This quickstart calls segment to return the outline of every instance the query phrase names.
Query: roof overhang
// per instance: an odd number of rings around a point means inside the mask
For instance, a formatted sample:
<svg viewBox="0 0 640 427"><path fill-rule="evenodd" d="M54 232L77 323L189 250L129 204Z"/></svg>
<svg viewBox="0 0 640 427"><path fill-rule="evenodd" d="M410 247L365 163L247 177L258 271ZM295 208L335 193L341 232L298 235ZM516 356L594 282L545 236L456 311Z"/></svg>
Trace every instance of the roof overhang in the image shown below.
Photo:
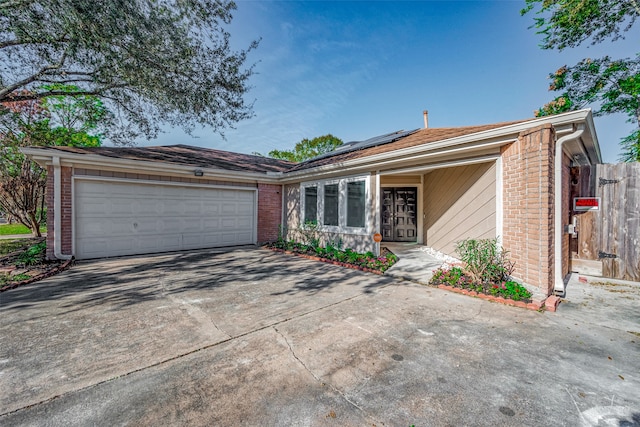
<svg viewBox="0 0 640 427"><path fill-rule="evenodd" d="M196 169L201 170L205 178L246 182L280 183L285 184L315 179L377 171L384 173L421 168L428 171L430 165L443 164L452 165L461 160L495 158L499 153L502 146L515 142L522 132L546 125L551 125L555 131L557 138L581 128L586 130L579 139L566 144L563 151L577 164L594 164L603 163L591 111L586 109L547 117L543 117L501 127L434 142L426 143L410 147L292 172L250 172L211 168L165 162L126 159L87 153L75 153L48 147L37 147L21 148L22 152L42 166L52 165L54 158L58 158L62 166L139 173L153 175L168 175L184 177L193 177Z"/></svg>
<svg viewBox="0 0 640 427"><path fill-rule="evenodd" d="M456 160L475 158L488 158L500 152L500 147L515 142L522 132L546 125L552 125L558 137L572 132L579 126L584 126L586 130L579 141L566 147L567 154L574 160L583 155L581 164L596 164L602 161L591 110L585 109L547 117L543 117L519 123L439 141L373 155L303 170L285 173L280 182L287 183L308 180L318 177L327 177L376 170L382 173L406 169L409 163L424 165L423 169L428 169L428 164L455 164Z"/></svg>
<svg viewBox="0 0 640 427"><path fill-rule="evenodd" d="M166 162L146 161L112 157L95 154L75 153L44 147L21 148L22 152L43 167L53 164L53 158L59 158L61 166L79 168L96 169L119 172L128 172L142 174L185 177L195 177L195 171L199 170L204 175L200 178L238 181L243 182L256 182L277 183L281 173L269 173L234 171L224 169L210 168Z"/></svg>

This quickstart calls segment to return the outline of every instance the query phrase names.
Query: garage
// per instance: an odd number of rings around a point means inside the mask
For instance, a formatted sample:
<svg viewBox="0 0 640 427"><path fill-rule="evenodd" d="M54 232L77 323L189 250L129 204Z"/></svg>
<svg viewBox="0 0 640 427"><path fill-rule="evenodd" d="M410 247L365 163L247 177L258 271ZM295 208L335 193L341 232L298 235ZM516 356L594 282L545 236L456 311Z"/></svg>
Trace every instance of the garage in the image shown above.
<svg viewBox="0 0 640 427"><path fill-rule="evenodd" d="M256 244L256 190L252 188L237 188L143 182L116 181L82 178L74 180L74 203L75 253L77 259L84 259L163 252L248 244Z"/></svg>

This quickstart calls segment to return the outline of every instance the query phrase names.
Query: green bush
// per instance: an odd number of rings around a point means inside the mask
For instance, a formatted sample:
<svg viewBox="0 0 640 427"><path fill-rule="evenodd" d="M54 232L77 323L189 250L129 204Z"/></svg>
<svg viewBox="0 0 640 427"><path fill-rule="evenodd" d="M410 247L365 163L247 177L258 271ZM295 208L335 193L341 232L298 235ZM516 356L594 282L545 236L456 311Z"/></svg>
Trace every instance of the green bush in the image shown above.
<svg viewBox="0 0 640 427"><path fill-rule="evenodd" d="M44 259L45 254L46 250L46 243L47 242L43 241L39 243L30 247L19 256L17 264L21 266L29 266L41 263Z"/></svg>
<svg viewBox="0 0 640 427"><path fill-rule="evenodd" d="M311 244L304 244L293 240L285 241L279 233L278 239L274 242L268 245L270 247L294 252L304 254L313 255L323 259L347 263L355 266L364 267L383 272L396 263L398 258L395 254L389 253L384 256L376 257L372 252L360 253L348 248L341 251L342 241L332 242L328 243L326 247L318 246Z"/></svg>
<svg viewBox="0 0 640 427"><path fill-rule="evenodd" d="M466 274L475 282L485 285L497 283L507 280L513 271L514 265L507 257L508 252L503 249L498 243L498 238L494 239L469 239L458 242L455 249L461 260L465 265L464 269Z"/></svg>
<svg viewBox="0 0 640 427"><path fill-rule="evenodd" d="M490 295L499 296L517 301L530 299L532 295L528 290L518 283L510 279L515 264L508 259L507 254L498 244L497 239L484 239L480 240L469 239L459 242L456 246L456 251L465 265L461 267L453 267L449 269L437 269L429 283L436 286L441 284L449 286L473 291Z"/></svg>

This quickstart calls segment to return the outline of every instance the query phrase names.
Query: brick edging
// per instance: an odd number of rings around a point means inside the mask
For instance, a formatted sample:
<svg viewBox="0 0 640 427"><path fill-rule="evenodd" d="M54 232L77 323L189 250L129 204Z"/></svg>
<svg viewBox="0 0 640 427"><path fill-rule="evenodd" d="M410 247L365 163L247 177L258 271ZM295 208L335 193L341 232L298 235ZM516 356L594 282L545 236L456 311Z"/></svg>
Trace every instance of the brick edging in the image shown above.
<svg viewBox="0 0 640 427"><path fill-rule="evenodd" d="M22 281L10 284L0 288L0 292L2 292L35 282L52 276L66 270L74 260L74 258L67 260L62 264L52 269L41 274Z"/></svg>
<svg viewBox="0 0 640 427"><path fill-rule="evenodd" d="M500 303L506 305L538 311L542 310L544 308L549 311L555 312L560 299L556 297L549 297L544 300L527 303L523 301L516 301L502 297L498 297L477 292L441 284L436 286L440 289L475 297L485 300Z"/></svg>

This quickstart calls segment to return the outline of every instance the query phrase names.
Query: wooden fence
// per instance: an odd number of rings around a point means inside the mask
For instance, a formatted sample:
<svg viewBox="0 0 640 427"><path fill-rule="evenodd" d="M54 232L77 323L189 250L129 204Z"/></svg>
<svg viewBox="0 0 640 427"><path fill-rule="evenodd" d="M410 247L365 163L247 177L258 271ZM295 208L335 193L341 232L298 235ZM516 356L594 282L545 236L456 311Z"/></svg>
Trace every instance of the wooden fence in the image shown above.
<svg viewBox="0 0 640 427"><path fill-rule="evenodd" d="M607 164L581 168L577 171L572 171L572 200L574 195L588 195L601 198L599 209L585 212L573 211L572 213L577 219L577 236L571 240L571 270L580 273L627 280L640 281L640 163L622 163L620 164Z"/></svg>

